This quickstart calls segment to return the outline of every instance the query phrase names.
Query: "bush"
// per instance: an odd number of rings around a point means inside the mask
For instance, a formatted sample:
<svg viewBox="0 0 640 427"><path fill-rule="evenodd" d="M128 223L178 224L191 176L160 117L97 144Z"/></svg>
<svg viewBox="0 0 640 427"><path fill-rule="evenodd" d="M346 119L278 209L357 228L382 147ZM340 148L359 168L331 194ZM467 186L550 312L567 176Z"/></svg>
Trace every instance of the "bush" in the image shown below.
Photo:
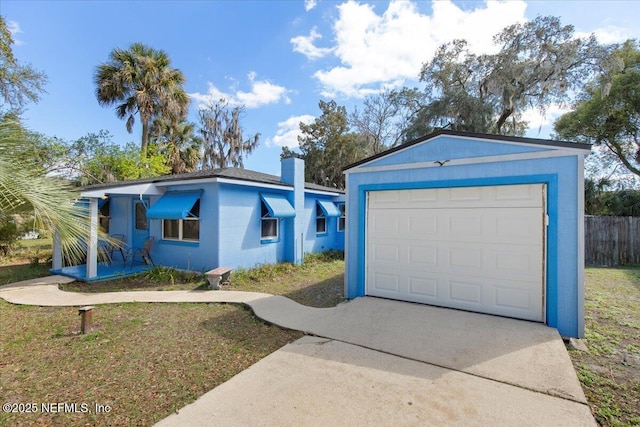
<svg viewBox="0 0 640 427"><path fill-rule="evenodd" d="M304 262L305 265L312 265L318 263L324 263L342 260L344 260L344 252L336 250L330 250L320 253L310 253L305 255Z"/></svg>
<svg viewBox="0 0 640 427"><path fill-rule="evenodd" d="M8 252L12 249L19 237L20 233L18 227L13 218L9 217L4 218L0 219L0 249L3 253L4 256L7 256Z"/></svg>
<svg viewBox="0 0 640 427"><path fill-rule="evenodd" d="M172 286L176 283L197 283L205 280L202 274L191 272L165 267L154 267L154 268L144 273L145 278L150 281L156 283L164 283L169 282Z"/></svg>

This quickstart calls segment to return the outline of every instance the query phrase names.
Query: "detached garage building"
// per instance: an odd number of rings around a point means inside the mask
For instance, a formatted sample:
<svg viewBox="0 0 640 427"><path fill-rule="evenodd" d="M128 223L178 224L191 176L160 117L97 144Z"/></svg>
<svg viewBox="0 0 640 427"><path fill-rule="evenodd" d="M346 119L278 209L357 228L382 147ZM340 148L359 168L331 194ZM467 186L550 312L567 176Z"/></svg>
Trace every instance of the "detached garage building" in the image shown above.
<svg viewBox="0 0 640 427"><path fill-rule="evenodd" d="M444 131L438 131L425 137L384 152L349 166L345 170L347 187L346 267L345 288L347 298L369 295L542 322L558 329L562 336L584 337L584 248L583 217L584 157L590 153L590 145L536 139Z"/></svg>

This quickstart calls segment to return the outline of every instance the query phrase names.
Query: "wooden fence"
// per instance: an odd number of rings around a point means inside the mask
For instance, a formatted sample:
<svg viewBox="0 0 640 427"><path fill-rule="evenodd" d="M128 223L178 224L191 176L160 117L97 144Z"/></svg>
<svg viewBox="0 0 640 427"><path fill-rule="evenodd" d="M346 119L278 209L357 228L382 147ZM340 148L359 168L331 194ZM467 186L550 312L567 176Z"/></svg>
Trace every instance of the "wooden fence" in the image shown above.
<svg viewBox="0 0 640 427"><path fill-rule="evenodd" d="M589 266L616 266L628 264L640 264L640 217L618 217L596 216L585 216L585 264Z"/></svg>

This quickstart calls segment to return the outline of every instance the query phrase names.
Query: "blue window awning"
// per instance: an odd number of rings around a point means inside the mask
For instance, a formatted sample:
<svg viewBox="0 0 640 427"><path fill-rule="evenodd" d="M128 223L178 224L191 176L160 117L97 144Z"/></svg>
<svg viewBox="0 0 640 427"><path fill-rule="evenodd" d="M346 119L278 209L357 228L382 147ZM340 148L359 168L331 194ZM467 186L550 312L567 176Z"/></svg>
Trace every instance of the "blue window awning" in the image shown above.
<svg viewBox="0 0 640 427"><path fill-rule="evenodd" d="M337 217L341 216L341 213L334 203L330 201L326 200L317 200L317 202L326 217Z"/></svg>
<svg viewBox="0 0 640 427"><path fill-rule="evenodd" d="M268 210L271 217L276 218L286 218L295 217L295 211L293 207L290 203L285 197L281 195L271 194L261 194L261 198Z"/></svg>
<svg viewBox="0 0 640 427"><path fill-rule="evenodd" d="M147 210L147 219L184 219L190 216L190 212L201 196L201 191L192 191L190 192L172 192L166 193Z"/></svg>

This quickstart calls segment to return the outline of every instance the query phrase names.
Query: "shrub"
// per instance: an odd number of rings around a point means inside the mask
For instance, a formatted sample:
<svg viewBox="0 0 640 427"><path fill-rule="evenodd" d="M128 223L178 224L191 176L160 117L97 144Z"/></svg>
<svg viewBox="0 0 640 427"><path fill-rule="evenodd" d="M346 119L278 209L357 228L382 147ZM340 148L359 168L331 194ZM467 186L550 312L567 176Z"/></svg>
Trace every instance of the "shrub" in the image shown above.
<svg viewBox="0 0 640 427"><path fill-rule="evenodd" d="M20 233L18 227L16 223L12 217L7 217L1 218L0 216L0 249L3 253L4 256L7 256L8 252L12 249L19 237Z"/></svg>

